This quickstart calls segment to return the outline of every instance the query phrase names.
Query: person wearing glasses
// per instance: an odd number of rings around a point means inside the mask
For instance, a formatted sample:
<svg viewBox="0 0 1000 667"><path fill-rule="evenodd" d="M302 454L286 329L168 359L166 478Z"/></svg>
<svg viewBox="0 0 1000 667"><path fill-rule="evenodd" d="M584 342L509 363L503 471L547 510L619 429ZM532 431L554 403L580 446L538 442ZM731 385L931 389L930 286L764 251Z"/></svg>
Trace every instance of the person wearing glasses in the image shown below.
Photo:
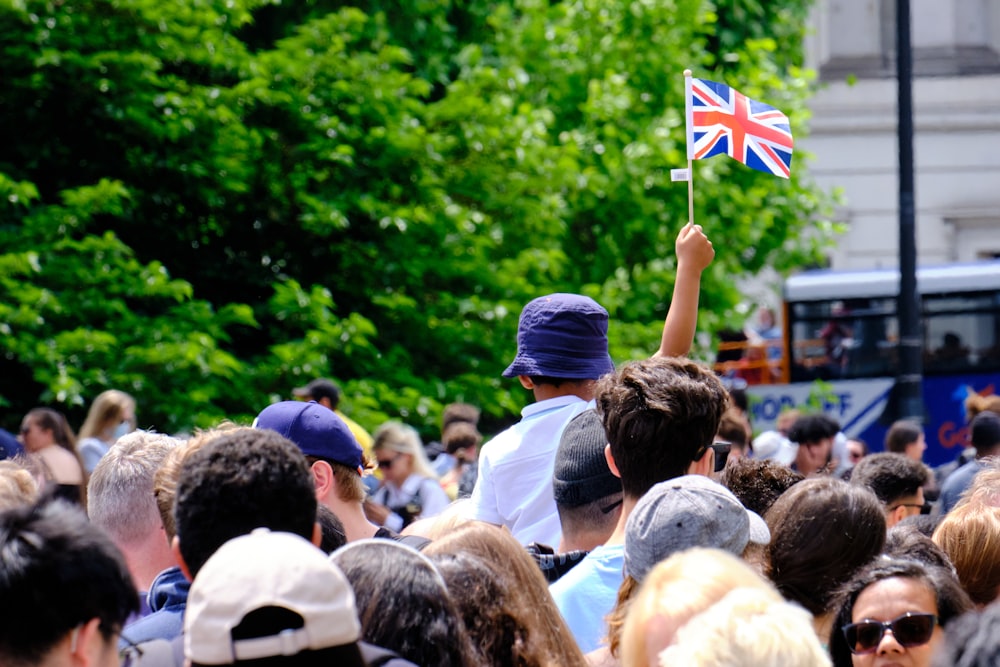
<svg viewBox="0 0 1000 667"><path fill-rule="evenodd" d="M943 626L972 608L972 603L954 575L945 568L924 565L916 562L882 557L861 570L845 585L835 603L837 611L830 637L829 647L834 667L876 667L882 665L904 665L908 667L930 667L935 652L943 640Z"/></svg>
<svg viewBox="0 0 1000 667"><path fill-rule="evenodd" d="M920 514L925 506L924 487L929 483L931 476L930 470L921 462L899 453L884 452L871 455L863 459L854 467L850 483L865 486L872 490L885 507L887 528L891 528L904 518Z"/></svg>
<svg viewBox="0 0 1000 667"><path fill-rule="evenodd" d="M398 532L417 519L437 516L449 505L450 500L443 489L426 456L420 437L413 428L398 422L388 422L379 427L374 436L374 452L383 477L382 485L371 497L372 502L365 508L369 518L390 530Z"/></svg>

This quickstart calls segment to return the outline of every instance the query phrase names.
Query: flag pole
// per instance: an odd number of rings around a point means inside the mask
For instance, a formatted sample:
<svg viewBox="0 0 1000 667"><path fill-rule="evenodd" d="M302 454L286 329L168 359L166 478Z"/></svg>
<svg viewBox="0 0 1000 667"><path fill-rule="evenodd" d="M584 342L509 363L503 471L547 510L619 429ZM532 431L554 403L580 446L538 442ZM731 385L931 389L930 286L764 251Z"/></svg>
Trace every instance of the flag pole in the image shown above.
<svg viewBox="0 0 1000 667"><path fill-rule="evenodd" d="M692 152L693 150L692 105L691 82L692 73L690 69L686 69L682 72L685 78L685 116L686 138L687 162L688 177L687 181L688 185L688 200L689 224L694 224L693 186Z"/></svg>

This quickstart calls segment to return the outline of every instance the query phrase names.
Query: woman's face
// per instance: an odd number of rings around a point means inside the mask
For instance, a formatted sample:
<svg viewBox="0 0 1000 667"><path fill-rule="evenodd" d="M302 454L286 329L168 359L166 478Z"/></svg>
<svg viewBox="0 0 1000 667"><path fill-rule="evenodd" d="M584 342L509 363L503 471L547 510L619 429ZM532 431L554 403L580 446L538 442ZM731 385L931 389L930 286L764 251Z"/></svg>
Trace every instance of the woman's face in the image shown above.
<svg viewBox="0 0 1000 667"><path fill-rule="evenodd" d="M883 622L892 621L908 613L938 615L935 593L922 581L910 578L894 577L876 582L863 590L856 600L852 612L852 624L867 620ZM943 638L943 632L936 623L928 641L920 645L904 647L891 631L885 631L873 652L862 655L851 655L854 667L929 667L933 654Z"/></svg>
<svg viewBox="0 0 1000 667"><path fill-rule="evenodd" d="M54 435L51 429L43 429L33 418L27 417L23 421L20 431L21 437L26 451L30 452L34 452L54 443Z"/></svg>
<svg viewBox="0 0 1000 667"><path fill-rule="evenodd" d="M411 455L402 453L389 449L380 449L375 451L379 469L382 471L383 478L397 486L402 485L410 474L412 467L412 459Z"/></svg>

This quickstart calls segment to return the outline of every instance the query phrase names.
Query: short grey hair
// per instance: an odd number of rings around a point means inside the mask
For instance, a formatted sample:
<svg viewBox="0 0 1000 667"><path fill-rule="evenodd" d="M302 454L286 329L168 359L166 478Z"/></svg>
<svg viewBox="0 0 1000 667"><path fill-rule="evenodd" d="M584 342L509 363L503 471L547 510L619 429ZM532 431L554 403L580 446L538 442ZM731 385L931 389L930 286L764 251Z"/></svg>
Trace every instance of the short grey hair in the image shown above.
<svg viewBox="0 0 1000 667"><path fill-rule="evenodd" d="M88 486L88 513L92 522L105 530L117 544L135 543L147 538L151 531L159 528L162 523L153 492L153 480L156 472L169 452L184 441L162 434L139 430L121 437L101 459L91 475Z"/></svg>

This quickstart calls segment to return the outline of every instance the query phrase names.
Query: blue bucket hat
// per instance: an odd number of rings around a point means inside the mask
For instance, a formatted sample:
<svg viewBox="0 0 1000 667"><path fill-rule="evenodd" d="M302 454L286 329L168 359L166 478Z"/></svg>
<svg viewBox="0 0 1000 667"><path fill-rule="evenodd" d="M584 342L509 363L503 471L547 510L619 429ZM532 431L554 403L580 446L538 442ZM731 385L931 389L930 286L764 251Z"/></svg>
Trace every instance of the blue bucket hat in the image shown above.
<svg viewBox="0 0 1000 667"><path fill-rule="evenodd" d="M596 379L615 369L609 354L607 334L609 317L607 311L591 298L579 295L558 293L537 298L528 303L521 313L517 334L518 351L514 360L503 373L503 377L530 376L543 376L567 379Z"/></svg>
<svg viewBox="0 0 1000 667"><path fill-rule="evenodd" d="M269 406L262 411L253 422L253 428L274 430L298 446L304 455L331 460L358 471L359 475L363 474L364 467L362 449L344 421L331 410L313 401L283 401Z"/></svg>

